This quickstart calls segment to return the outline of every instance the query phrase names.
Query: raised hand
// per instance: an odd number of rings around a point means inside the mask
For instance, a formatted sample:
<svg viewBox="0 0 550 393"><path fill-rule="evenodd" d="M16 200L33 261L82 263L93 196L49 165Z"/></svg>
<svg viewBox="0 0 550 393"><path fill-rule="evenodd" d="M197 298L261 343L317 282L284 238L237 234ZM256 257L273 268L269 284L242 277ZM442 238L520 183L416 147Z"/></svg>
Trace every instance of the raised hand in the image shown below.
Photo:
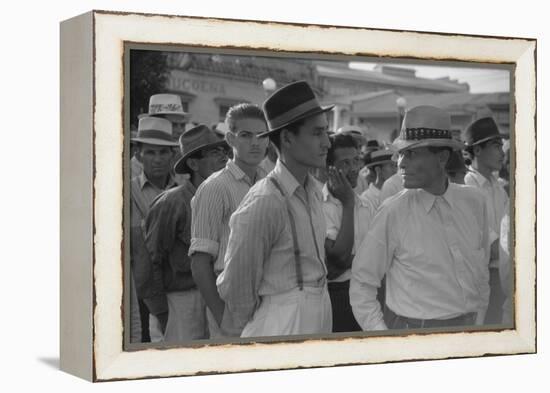
<svg viewBox="0 0 550 393"><path fill-rule="evenodd" d="M339 200L342 204L346 206L354 204L355 200L355 194L349 182L344 174L338 169L333 166L328 168L328 178L327 185L329 190L333 196Z"/></svg>

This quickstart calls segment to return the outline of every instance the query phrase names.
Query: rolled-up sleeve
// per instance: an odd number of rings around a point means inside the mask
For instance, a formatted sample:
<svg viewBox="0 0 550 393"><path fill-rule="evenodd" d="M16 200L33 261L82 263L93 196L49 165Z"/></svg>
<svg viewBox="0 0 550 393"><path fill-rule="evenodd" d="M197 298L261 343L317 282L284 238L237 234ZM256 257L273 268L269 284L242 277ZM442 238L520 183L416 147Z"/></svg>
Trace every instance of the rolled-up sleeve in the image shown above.
<svg viewBox="0 0 550 393"><path fill-rule="evenodd" d="M355 318L364 331L375 330L386 330L387 328L384 322L381 307L377 299L377 291L393 257L394 243L388 210L382 208L375 217L370 231L361 243L352 264L352 276L350 284L350 301Z"/></svg>
<svg viewBox="0 0 550 393"><path fill-rule="evenodd" d="M215 258L217 257L220 245L220 230L223 220L226 192L216 183L203 183L204 187L200 186L191 202L192 210L192 218L191 241L189 251L190 256L196 252L203 252L208 254Z"/></svg>
<svg viewBox="0 0 550 393"><path fill-rule="evenodd" d="M218 291L226 306L221 326L223 331L241 330L252 317L259 302L258 290L262 279L263 271L263 266L284 227L284 218L282 214L282 203L276 198L272 196L254 196L244 201L230 219L230 235L226 253L224 270L217 279Z"/></svg>

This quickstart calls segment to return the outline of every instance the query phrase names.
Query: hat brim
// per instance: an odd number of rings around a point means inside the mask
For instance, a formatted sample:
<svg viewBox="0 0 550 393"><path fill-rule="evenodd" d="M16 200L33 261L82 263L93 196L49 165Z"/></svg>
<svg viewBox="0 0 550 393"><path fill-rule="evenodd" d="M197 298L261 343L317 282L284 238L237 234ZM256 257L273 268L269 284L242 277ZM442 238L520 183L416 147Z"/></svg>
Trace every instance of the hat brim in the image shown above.
<svg viewBox="0 0 550 393"><path fill-rule="evenodd" d="M335 105L331 105L326 107L321 107L315 108L300 115L292 119L277 127L260 134L258 134L258 137L264 137L274 133L300 120L320 114L328 111L333 109Z"/></svg>
<svg viewBox="0 0 550 393"><path fill-rule="evenodd" d="M150 138L132 138L130 142L148 144L153 145L164 146L177 147L179 146L178 142L172 142L160 139Z"/></svg>
<svg viewBox="0 0 550 393"><path fill-rule="evenodd" d="M162 116L166 118L168 120L172 122L183 122L189 119L189 114L185 112L156 112L158 113L150 114L146 113L138 115L138 119L140 119L144 117L155 117Z"/></svg>
<svg viewBox="0 0 550 393"><path fill-rule="evenodd" d="M188 152L178 160L174 166L175 173L179 174L186 173L190 173L191 169L187 166L186 161L190 156L197 152L201 150L206 149L222 146L229 147L229 146L225 140L221 140L216 142L199 146L192 150Z"/></svg>
<svg viewBox="0 0 550 393"><path fill-rule="evenodd" d="M465 148L465 144L455 139L427 139L419 141L408 141L397 139L391 145L392 150L399 152L413 148L426 147L432 146L433 147L448 147L454 150L461 150Z"/></svg>
<svg viewBox="0 0 550 393"><path fill-rule="evenodd" d="M509 135L501 134L497 134L499 135L492 135L492 136L481 139L471 144L466 143L466 146L470 147L471 146L475 146L493 139L509 139Z"/></svg>
<svg viewBox="0 0 550 393"><path fill-rule="evenodd" d="M383 160L371 163L365 165L365 167L370 168L374 166L381 165L386 163L395 162L390 158Z"/></svg>

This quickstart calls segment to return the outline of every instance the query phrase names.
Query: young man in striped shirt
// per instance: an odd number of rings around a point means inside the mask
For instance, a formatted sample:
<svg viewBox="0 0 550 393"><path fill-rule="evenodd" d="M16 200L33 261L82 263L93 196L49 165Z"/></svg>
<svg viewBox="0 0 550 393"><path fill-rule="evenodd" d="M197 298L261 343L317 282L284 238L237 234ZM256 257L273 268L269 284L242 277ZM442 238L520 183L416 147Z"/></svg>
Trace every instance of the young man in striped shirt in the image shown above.
<svg viewBox="0 0 550 393"><path fill-rule="evenodd" d="M233 159L229 161L224 169L215 173L201 184L191 202L192 214L191 244L189 250L193 277L208 307L207 314L210 338L222 337L230 333L219 330L225 303L220 299L216 286L216 278L224 268L224 258L229 236L229 219L251 187L257 181L266 175L258 166L264 158L268 140L264 138L258 139L258 134L266 131L266 122L261 108L251 104L239 104L229 109L225 121L229 130L226 134L226 140L233 150Z"/></svg>
<svg viewBox="0 0 550 393"><path fill-rule="evenodd" d="M324 168L330 143L327 132L328 122L325 113L332 107L324 108L319 105L310 86L304 81L290 84L273 93L262 106L270 129L266 134L279 150L280 156L275 167L266 178L256 184L249 192L231 218L230 223L231 232L225 258L224 270L217 280L218 290L225 304L221 328L231 327L242 328L241 337L328 333L332 331L332 316L330 300L327 288L324 243L326 232L321 193L309 172L311 168Z"/></svg>

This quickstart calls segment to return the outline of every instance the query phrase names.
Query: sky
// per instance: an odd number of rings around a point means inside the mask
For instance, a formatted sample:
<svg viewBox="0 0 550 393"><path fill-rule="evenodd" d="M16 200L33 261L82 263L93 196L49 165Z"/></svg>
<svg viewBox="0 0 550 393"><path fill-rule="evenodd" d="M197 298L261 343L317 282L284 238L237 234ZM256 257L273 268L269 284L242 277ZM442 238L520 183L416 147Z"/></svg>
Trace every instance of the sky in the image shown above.
<svg viewBox="0 0 550 393"><path fill-rule="evenodd" d="M467 82L470 86L470 93L477 93L510 92L510 71L499 69L477 68L452 67L446 66L433 66L406 64L394 64L391 66L396 66L410 68L415 68L417 77L433 79L447 77L458 80L460 82ZM360 69L372 70L378 63L351 62L349 67Z"/></svg>

